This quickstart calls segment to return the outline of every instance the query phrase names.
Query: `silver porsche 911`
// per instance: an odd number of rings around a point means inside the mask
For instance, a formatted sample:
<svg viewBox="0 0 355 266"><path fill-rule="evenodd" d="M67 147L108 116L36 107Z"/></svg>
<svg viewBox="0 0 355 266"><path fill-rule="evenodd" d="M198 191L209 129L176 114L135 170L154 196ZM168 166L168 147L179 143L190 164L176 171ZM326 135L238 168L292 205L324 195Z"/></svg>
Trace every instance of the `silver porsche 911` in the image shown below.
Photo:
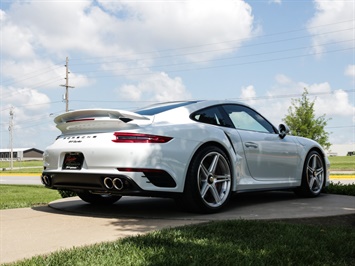
<svg viewBox="0 0 355 266"><path fill-rule="evenodd" d="M288 127L282 123L277 128L255 110L242 103L231 101L181 101L161 103L137 110L133 112L113 109L90 109L67 112L55 118L56 127L62 132L51 146L47 147L44 153L44 170L41 177L43 184L48 188L75 191L83 201L94 204L112 204L124 196L138 196L171 197L191 211L206 213L216 212L225 206L233 193L268 190L291 190L302 196L313 197L318 196L323 188L329 184L329 162L322 147L316 141L290 135Z"/></svg>

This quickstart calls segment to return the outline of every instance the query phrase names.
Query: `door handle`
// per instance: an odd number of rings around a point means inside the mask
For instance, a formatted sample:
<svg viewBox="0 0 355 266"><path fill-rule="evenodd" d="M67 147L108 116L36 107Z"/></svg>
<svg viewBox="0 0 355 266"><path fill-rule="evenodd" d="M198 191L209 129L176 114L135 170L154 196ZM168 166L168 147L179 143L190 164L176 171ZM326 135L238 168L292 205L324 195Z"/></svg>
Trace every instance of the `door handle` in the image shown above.
<svg viewBox="0 0 355 266"><path fill-rule="evenodd" d="M256 143L252 142L246 142L245 145L247 148L258 148L258 145Z"/></svg>

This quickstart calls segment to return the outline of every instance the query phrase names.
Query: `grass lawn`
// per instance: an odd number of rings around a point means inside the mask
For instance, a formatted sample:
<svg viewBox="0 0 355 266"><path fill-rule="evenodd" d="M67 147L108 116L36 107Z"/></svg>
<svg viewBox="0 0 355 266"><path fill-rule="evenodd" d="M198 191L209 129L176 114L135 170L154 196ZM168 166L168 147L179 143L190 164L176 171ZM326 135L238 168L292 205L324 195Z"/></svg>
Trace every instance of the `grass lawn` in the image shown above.
<svg viewBox="0 0 355 266"><path fill-rule="evenodd" d="M14 161L13 163L13 167L17 168L20 167L20 168L23 167L25 168L30 167L43 167L43 161L41 160L36 160L34 161ZM0 168L9 168L10 166L10 162L8 161L0 161Z"/></svg>
<svg viewBox="0 0 355 266"><path fill-rule="evenodd" d="M355 235L355 229L291 224L277 222L232 220L230 221L221 221L162 230L139 236L126 238L113 242L96 244L91 246L60 251L48 255L34 257L30 259L15 263L14 265L137 265L170 265L265 265L354 265L355 247L354 243Z"/></svg>
<svg viewBox="0 0 355 266"><path fill-rule="evenodd" d="M43 169L43 162L42 160L36 161L38 160L34 161L14 161L13 164L13 170L9 170L10 166L10 162L8 161L0 161L0 171L2 171L2 173L41 173ZM5 171L2 169L6 169Z"/></svg>
<svg viewBox="0 0 355 266"><path fill-rule="evenodd" d="M50 202L57 199L61 198L60 194L56 190L52 190L44 188L44 186L40 185L0 185L0 209L4 209L19 208L29 207L41 205L46 205Z"/></svg>
<svg viewBox="0 0 355 266"><path fill-rule="evenodd" d="M333 156L328 158L331 164L330 170L341 171L354 171L355 173L355 156Z"/></svg>

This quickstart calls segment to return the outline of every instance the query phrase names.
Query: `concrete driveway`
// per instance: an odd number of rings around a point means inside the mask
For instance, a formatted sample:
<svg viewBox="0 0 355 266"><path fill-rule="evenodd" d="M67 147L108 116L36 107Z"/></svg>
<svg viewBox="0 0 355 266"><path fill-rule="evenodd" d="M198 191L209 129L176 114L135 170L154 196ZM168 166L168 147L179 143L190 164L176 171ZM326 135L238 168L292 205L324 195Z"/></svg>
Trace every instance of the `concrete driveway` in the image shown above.
<svg viewBox="0 0 355 266"><path fill-rule="evenodd" d="M51 203L47 206L31 208L3 210L0 211L1 238L0 249L0 263L11 262L36 255L46 254L54 251L106 241L112 241L123 237L140 234L159 229L219 220L236 219L285 219L315 217L322 217L351 214L355 214L355 197L347 196L323 194L316 198L298 198L291 192L268 192L264 193L240 194L233 198L227 208L222 213L207 215L201 215L184 212L178 209L173 201L168 199L129 197L124 197L113 206L99 207L84 203L77 197L58 200Z"/></svg>

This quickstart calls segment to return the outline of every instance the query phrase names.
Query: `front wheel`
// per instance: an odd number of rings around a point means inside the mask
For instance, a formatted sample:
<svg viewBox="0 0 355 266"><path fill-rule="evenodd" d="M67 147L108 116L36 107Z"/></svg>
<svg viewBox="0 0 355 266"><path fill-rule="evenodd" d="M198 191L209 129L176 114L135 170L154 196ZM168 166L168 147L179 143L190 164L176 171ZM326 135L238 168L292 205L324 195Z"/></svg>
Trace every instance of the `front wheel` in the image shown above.
<svg viewBox="0 0 355 266"><path fill-rule="evenodd" d="M197 152L190 163L185 182L185 189L180 204L183 203L184 207L191 211L206 213L213 213L218 211L225 206L229 199L231 194L232 183L231 174L231 170L229 160L224 151L215 146L206 146Z"/></svg>
<svg viewBox="0 0 355 266"><path fill-rule="evenodd" d="M102 194L93 194L88 191L84 191L82 192L78 192L77 194L83 201L96 205L109 205L114 203L120 199L122 197L108 194L100 195Z"/></svg>
<svg viewBox="0 0 355 266"><path fill-rule="evenodd" d="M301 185L300 187L296 189L296 193L302 196L311 197L315 197L319 195L324 185L325 179L325 170L324 163L320 154L316 151L311 151L307 156L305 162L303 170Z"/></svg>

